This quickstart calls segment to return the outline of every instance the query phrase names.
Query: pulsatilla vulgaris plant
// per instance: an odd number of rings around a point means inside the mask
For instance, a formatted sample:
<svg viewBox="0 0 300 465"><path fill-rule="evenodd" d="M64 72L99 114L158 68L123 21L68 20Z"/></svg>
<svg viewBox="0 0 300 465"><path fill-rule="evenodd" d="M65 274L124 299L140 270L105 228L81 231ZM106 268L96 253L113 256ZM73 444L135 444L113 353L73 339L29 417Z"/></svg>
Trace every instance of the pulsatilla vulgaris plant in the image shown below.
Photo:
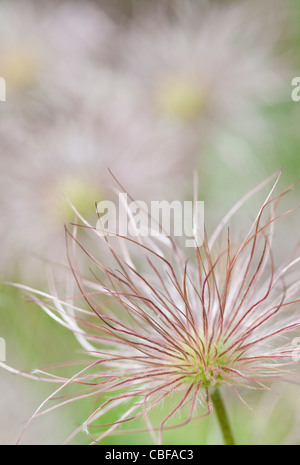
<svg viewBox="0 0 300 465"><path fill-rule="evenodd" d="M177 245L174 238L126 237L102 237L98 230L87 223L73 207L79 218L78 222L104 246L106 253L101 252L101 261L96 255L96 247L91 251L77 239L77 225L70 231L66 229L67 247L71 276L74 281L74 295L59 298L53 286L49 294L23 287L50 316L74 333L90 360L77 362L84 365L71 377L63 377L41 371L37 376L41 379L58 383L57 389L33 415L38 416L55 408L88 397L95 398L95 409L69 439L84 430L94 443L100 443L108 434L115 434L118 427L141 416L153 437L162 444L164 429L173 428L215 412L219 420L225 444L235 444L234 437L221 391L224 386L230 387L243 402L245 388L267 389L275 381L296 381L297 375L292 338L300 324L299 307L300 282L295 275L300 258L292 257L277 268L272 248L275 221L296 209L277 214L280 201L290 189L279 195L275 194L279 176L264 202L262 200L256 218L240 239L229 227L230 220L246 202L266 186L270 179L257 187L237 203L208 238L205 234L203 245L193 248L188 260L186 250ZM78 250L91 262L91 277L83 276L77 257ZM162 403L171 407L159 425L153 422L153 410ZM79 389L64 397L62 391L72 384ZM113 421L104 422L108 412L116 417ZM54 407L45 405L51 399L59 399ZM177 425L167 423L174 416Z"/></svg>

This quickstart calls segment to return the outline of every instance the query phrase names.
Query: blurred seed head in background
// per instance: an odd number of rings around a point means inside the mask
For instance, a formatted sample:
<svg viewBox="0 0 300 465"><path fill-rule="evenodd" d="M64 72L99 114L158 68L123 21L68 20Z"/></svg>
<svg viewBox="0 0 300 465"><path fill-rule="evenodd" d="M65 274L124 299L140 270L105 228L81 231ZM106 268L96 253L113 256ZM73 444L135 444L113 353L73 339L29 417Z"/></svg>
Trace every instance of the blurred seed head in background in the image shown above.
<svg viewBox="0 0 300 465"><path fill-rule="evenodd" d="M179 198L191 192L189 185L192 171L198 166L207 176L206 160L216 141L227 133L227 141L234 140L235 132L247 152L249 135L258 139L267 130L268 123L261 113L262 104L282 99L284 70L274 52L287 18L267 8L268 3L254 10L248 3L228 6L206 4L201 2L173 2L171 10L165 4L147 3L134 7L130 17L115 14L116 10L90 2L28 2L25 12L22 2L3 1L1 5L0 50L1 72L7 83L7 101L1 109L1 190L2 242L8 253L1 257L2 269L13 271L15 265L29 273L33 266L29 258L32 253L46 256L49 242L58 244L51 249L51 259L62 255L61 225L70 219L62 193L87 214L87 208L93 213L94 203L104 198L113 181L108 167L135 198ZM213 191L218 171L218 156L216 152L214 174L210 176ZM225 160L231 146L230 141L220 156ZM243 159L243 150L240 146L239 160ZM227 165L233 165L230 156Z"/></svg>

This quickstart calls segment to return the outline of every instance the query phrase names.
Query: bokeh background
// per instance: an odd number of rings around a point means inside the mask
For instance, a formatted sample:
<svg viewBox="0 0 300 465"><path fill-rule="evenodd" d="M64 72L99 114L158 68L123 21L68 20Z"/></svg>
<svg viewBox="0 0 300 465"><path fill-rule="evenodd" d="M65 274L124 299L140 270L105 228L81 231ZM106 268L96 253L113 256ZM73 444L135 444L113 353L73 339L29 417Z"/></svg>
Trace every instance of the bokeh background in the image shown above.
<svg viewBox="0 0 300 465"><path fill-rule="evenodd" d="M79 345L71 333L53 322L35 305L27 301L22 292L5 283L16 282L47 290L47 269L66 263L64 225L73 221L73 214L64 196L68 197L83 215L96 223L95 202L109 198L117 185L110 172L138 200L164 199L189 200L193 194L193 173L197 169L199 180L199 199L206 201L206 228L211 229L239 198L274 172L283 169L281 184L283 189L300 177L300 105L291 100L292 79L300 74L300 6L298 0L231 0L37 0L0 0L0 76L6 80L6 102L0 102L0 335L6 340L8 365L20 370L33 370L50 364L76 360ZM225 393L239 444L300 444L300 388L276 385L271 392L247 394L247 402L254 408L252 413L229 392ZM51 391L51 387L0 370L0 444L14 444L28 418ZM79 425L99 400L95 399L51 413L34 421L22 438L22 444L59 444ZM217 444L222 442L214 415L200 422L165 433L165 444ZM299 219L296 214L281 225L275 252L283 256L290 238L299 239ZM151 444L151 435L129 433L104 439L106 444ZM297 205L300 190L296 186L288 202ZM85 444L88 440L83 434L75 441Z"/></svg>

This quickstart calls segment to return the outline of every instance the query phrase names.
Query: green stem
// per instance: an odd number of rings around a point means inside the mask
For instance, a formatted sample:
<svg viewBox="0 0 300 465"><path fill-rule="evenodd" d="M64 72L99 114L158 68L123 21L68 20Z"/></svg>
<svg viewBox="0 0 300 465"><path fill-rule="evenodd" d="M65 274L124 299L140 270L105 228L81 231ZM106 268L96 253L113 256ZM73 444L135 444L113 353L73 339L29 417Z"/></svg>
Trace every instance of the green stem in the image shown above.
<svg viewBox="0 0 300 465"><path fill-rule="evenodd" d="M235 445L235 442L232 430L229 421L225 406L219 390L217 387L211 394L211 398L215 411L222 433L225 445Z"/></svg>

